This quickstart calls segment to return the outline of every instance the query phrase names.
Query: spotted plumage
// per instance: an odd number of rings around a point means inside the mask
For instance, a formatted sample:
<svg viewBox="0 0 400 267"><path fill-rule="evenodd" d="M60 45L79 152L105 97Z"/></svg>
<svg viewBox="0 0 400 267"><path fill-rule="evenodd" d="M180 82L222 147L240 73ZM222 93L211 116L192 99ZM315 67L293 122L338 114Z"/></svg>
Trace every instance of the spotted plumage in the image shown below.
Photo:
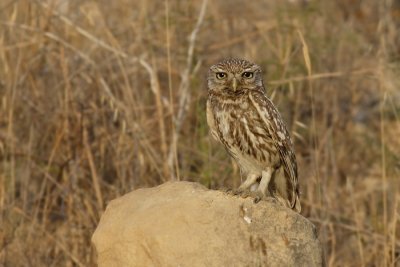
<svg viewBox="0 0 400 267"><path fill-rule="evenodd" d="M238 59L228 59L210 67L208 79L207 121L211 130L212 136L223 144L228 152L237 162L244 180L239 188L239 192L248 190L255 184L259 185L256 191L260 196L271 196L277 199L282 204L299 212L301 211L298 182L297 165L292 142L286 127L278 111L265 94L260 67L246 60Z"/></svg>

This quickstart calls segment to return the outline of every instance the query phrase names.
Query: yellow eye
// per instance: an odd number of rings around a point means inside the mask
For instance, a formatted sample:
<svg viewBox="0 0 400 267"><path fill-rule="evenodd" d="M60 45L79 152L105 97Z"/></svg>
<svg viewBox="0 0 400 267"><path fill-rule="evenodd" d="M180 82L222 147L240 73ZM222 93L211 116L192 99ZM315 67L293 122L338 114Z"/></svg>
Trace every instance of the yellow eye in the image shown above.
<svg viewBox="0 0 400 267"><path fill-rule="evenodd" d="M217 72L216 75L217 79L223 79L227 77L227 74L223 72Z"/></svg>
<svg viewBox="0 0 400 267"><path fill-rule="evenodd" d="M242 74L242 78L243 77L248 79L253 77L254 73L252 72L245 72Z"/></svg>

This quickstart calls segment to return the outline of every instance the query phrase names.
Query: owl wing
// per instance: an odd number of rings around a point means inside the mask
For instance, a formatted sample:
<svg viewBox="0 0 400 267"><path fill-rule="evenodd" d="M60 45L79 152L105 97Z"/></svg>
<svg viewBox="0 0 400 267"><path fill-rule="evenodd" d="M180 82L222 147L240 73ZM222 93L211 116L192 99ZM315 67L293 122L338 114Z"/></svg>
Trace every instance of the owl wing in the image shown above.
<svg viewBox="0 0 400 267"><path fill-rule="evenodd" d="M298 197L298 176L296 159L292 142L288 131L278 111L271 101L267 98L262 89L262 91L255 90L250 93L250 99L266 126L266 129L272 138L275 146L279 152L280 158L291 184L290 200L292 208L296 205L296 201Z"/></svg>

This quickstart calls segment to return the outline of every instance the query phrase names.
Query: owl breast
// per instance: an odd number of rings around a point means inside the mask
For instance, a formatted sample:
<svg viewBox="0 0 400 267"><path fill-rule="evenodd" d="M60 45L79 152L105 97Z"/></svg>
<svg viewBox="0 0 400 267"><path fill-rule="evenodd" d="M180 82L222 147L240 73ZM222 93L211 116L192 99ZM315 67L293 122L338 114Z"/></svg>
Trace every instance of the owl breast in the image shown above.
<svg viewBox="0 0 400 267"><path fill-rule="evenodd" d="M279 154L275 146L266 126L260 117L257 111L246 94L241 96L233 98L221 97L210 97L210 107L215 123L214 135L226 148L231 155L238 163L243 171L248 172L255 172L259 173L268 166L276 168L280 166L280 161Z"/></svg>

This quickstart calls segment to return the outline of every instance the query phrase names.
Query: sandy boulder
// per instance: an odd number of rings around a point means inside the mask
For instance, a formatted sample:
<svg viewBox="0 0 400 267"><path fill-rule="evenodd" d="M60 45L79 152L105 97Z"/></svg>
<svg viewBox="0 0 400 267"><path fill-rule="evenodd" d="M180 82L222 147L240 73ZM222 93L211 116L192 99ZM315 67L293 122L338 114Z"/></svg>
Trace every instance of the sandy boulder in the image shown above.
<svg viewBox="0 0 400 267"><path fill-rule="evenodd" d="M322 252L313 224L300 215L271 201L262 201L256 204L249 198L236 197L222 192L208 189L196 183L184 182L169 182L157 187L136 190L110 202L92 238L98 257L99 267L128 266L309 266L322 266Z"/></svg>

